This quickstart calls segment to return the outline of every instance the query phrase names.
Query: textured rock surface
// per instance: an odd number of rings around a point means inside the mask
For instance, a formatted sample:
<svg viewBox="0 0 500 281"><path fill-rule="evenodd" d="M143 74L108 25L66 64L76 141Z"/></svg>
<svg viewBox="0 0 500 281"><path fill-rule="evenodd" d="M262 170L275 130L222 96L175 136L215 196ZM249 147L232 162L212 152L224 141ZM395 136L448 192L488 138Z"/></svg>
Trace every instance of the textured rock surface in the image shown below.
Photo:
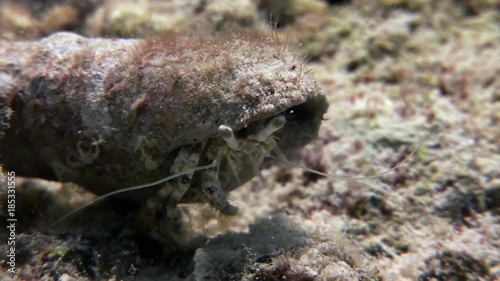
<svg viewBox="0 0 500 281"><path fill-rule="evenodd" d="M218 137L217 129L221 124L231 127L236 133L245 127L246 136L258 129L255 124L300 104L300 118L290 120L279 135L284 140L279 143L285 151L300 147L315 136L327 104L318 86L293 62L293 58L273 39L253 34L244 34L191 39L172 35L144 40L127 40L87 39L71 33L57 33L38 42L0 42L0 68L2 79L0 102L9 105L14 112L3 142L3 162L7 169L16 171L18 175L70 181L84 185L97 194L104 194L117 189L155 181L169 174L173 162L180 147L205 145L210 139ZM241 184L250 179L248 175L241 175Z"/></svg>

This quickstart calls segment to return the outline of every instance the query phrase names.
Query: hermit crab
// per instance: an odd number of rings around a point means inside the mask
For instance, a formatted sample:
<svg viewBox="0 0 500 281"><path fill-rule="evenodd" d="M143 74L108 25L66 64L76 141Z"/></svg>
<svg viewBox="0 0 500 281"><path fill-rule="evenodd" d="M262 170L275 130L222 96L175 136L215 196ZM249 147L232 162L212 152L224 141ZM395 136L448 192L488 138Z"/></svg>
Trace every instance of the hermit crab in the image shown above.
<svg viewBox="0 0 500 281"><path fill-rule="evenodd" d="M193 38L170 34L148 39L118 39L86 38L70 33L55 34L36 42L14 42L0 41L0 104L9 108L9 128L3 132L1 159L5 169L15 171L17 175L75 182L100 195L147 183L155 182L169 175L180 175L162 183L162 187L131 193L133 198L139 200L148 199L152 206L166 208L168 213L173 214L178 203L207 203L224 215L235 215L238 209L227 201L227 193L259 174L259 170L272 154L282 157L295 152L315 137L328 106L324 95L309 73L303 70L301 62L272 36L240 32L228 34Z"/></svg>

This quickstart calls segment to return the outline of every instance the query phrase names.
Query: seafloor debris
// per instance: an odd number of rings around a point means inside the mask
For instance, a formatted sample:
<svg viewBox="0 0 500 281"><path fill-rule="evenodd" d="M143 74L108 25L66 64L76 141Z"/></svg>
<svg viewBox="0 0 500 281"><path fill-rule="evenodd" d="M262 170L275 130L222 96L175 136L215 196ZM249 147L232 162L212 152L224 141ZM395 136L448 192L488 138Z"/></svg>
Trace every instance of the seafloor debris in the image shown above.
<svg viewBox="0 0 500 281"><path fill-rule="evenodd" d="M89 36L136 37L144 38L144 37L167 32L190 33L195 30L208 32L226 30L237 26L242 27L249 27L257 25L258 21L257 7L253 1L249 0L210 0L170 1L106 0L85 23L84 33Z"/></svg>
<svg viewBox="0 0 500 281"><path fill-rule="evenodd" d="M2 0L0 3L0 38L7 40L19 40L34 39L42 37L57 31L75 31L80 29L88 15L92 14L93 10L104 1L98 0L66 0L62 1L58 0L49 0L41 1L23 0L19 1L15 0Z"/></svg>

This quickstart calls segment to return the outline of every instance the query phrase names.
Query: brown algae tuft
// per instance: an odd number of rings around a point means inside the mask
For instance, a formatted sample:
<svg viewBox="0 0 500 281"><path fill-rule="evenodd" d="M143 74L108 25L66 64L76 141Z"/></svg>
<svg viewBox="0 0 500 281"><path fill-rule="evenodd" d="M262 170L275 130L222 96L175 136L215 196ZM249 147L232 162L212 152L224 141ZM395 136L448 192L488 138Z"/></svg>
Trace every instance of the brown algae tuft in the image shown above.
<svg viewBox="0 0 500 281"><path fill-rule="evenodd" d="M239 33L193 38L170 34L143 40L133 39L88 39L75 34L62 32L35 42L0 42L0 103L8 106L13 112L2 143L2 162L7 170L15 170L18 175L75 182L98 194L105 194L133 186L153 182L172 174L178 174L191 168L192 172L167 182L159 193L160 200L172 209L178 203L207 203L225 215L235 215L238 209L227 202L225 194L256 176L265 158L278 148L286 154L292 153L315 137L328 106L324 95L310 75L303 70L301 63L274 38L253 33ZM141 200L152 193L143 192L134 198ZM214 163L202 172L193 168Z"/></svg>

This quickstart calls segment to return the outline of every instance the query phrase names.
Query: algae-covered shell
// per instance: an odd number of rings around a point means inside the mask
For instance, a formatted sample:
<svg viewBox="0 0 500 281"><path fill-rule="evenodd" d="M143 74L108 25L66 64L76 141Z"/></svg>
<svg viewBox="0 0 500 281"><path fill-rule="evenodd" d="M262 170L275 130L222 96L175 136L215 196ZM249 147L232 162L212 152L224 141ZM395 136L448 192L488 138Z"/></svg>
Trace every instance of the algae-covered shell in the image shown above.
<svg viewBox="0 0 500 281"><path fill-rule="evenodd" d="M217 130L220 125L230 126L238 136L245 136L245 130L263 124L273 116L285 113L293 107L293 114L286 114L287 124L277 134L279 146L285 151L293 151L310 141L316 134L327 105L324 95L311 77L285 48L273 38L254 34L237 33L199 38L170 35L143 40L131 39L89 39L70 33L58 33L36 42L14 42L0 41L0 101L11 108L10 125L2 141L2 162L7 170L13 170L19 175L76 182L99 194L153 181L168 175L177 154L182 147L199 145L218 137ZM241 183L249 180L249 176L243 176Z"/></svg>

